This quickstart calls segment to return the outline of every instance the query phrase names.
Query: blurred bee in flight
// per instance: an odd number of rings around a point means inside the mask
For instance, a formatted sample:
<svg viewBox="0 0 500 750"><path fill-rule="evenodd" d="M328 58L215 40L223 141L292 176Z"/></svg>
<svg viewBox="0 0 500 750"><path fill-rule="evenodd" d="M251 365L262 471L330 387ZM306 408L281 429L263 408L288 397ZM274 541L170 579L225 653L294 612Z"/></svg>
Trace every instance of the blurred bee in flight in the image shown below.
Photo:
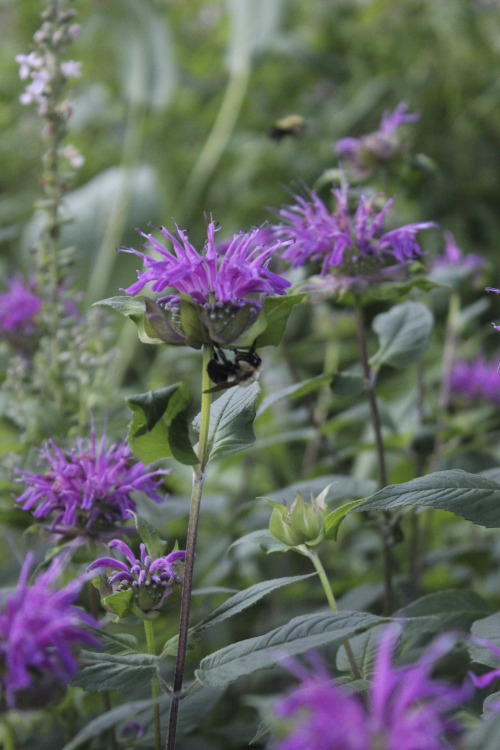
<svg viewBox="0 0 500 750"><path fill-rule="evenodd" d="M301 115L290 115L277 121L271 129L268 134L270 138L279 142L287 136L297 138L303 135L307 130L307 122Z"/></svg>

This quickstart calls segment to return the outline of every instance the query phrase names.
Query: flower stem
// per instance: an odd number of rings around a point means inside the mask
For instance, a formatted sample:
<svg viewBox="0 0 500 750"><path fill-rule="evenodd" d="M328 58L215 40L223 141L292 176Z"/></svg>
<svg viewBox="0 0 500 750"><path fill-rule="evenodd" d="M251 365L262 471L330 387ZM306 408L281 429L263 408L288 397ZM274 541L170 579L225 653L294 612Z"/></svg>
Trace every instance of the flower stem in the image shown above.
<svg viewBox="0 0 500 750"><path fill-rule="evenodd" d="M333 612L338 612L337 604L327 576L325 570L317 553L303 545L299 548L310 558L317 572L330 607ZM349 641L345 636L342 641L350 665L355 679L361 679L362 677Z"/></svg>
<svg viewBox="0 0 500 750"><path fill-rule="evenodd" d="M183 681L187 647L194 563L199 513L209 451L208 439L210 414L211 394L204 392L210 388L211 383L207 373L207 366L213 354L211 346L205 345L203 349L203 365L202 388L200 434L198 446L198 456L199 462L193 469L193 479L191 503L187 535L185 564L180 613L179 638L170 712L166 750L174 750L175 746L177 721Z"/></svg>
<svg viewBox="0 0 500 750"><path fill-rule="evenodd" d="M159 692L158 680L156 676L151 681L152 696L155 701L154 710L155 743L154 750L160 750L161 746L160 710L158 702ZM155 655L155 650L153 624L150 620L144 620L144 627L148 654Z"/></svg>
<svg viewBox="0 0 500 750"><path fill-rule="evenodd" d="M15 750L15 740L14 733L10 724L6 717L4 717L3 722L3 746L4 750Z"/></svg>
<svg viewBox="0 0 500 750"><path fill-rule="evenodd" d="M375 438L378 461L379 485L381 489L387 486L387 475L385 459L385 453L379 412L375 392L375 373L371 370L368 358L364 317L362 305L358 303L355 308L356 316L356 329L362 370L366 388L372 426ZM393 588L392 581L392 559L391 550L392 540L391 513L384 511L384 520L381 526L384 566L384 608L386 615L392 611Z"/></svg>

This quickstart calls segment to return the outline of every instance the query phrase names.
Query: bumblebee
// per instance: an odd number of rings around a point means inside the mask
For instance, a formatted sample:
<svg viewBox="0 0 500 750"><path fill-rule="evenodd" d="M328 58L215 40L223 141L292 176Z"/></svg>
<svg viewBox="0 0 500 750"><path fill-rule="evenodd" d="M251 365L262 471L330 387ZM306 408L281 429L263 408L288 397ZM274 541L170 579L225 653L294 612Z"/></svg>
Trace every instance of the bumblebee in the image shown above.
<svg viewBox="0 0 500 750"><path fill-rule="evenodd" d="M212 393L237 386L247 386L256 381L259 377L262 360L256 352L254 343L250 349L246 351L234 349L234 361L229 360L220 347L214 345L214 355L207 366L207 373L210 378L217 385L204 391L204 393Z"/></svg>
<svg viewBox="0 0 500 750"><path fill-rule="evenodd" d="M288 136L294 137L296 138L301 136L307 131L307 123L305 119L298 115L290 115L277 121L271 129L268 134L271 139L279 141Z"/></svg>

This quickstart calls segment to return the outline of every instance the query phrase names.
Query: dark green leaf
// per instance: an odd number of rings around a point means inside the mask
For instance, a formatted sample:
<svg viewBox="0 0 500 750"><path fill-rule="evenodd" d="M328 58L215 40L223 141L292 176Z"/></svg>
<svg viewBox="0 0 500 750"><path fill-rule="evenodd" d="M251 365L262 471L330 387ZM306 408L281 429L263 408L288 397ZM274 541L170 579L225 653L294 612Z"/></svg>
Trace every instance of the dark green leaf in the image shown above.
<svg viewBox="0 0 500 750"><path fill-rule="evenodd" d="M498 648L500 648L500 613L497 612L481 619L476 619L472 626L471 631L473 635L477 638L486 640ZM468 645L471 658L474 661L492 668L500 668L500 656L487 647L488 646L475 642L472 638Z"/></svg>
<svg viewBox="0 0 500 750"><path fill-rule="evenodd" d="M198 459L192 448L188 433L187 410L191 400L190 394L184 384L179 383L157 391L152 391L127 398L127 402L133 413L133 419L129 431L129 441L135 455L143 461L148 463L171 455L183 464L192 465L197 463Z"/></svg>
<svg viewBox="0 0 500 750"><path fill-rule="evenodd" d="M137 531L141 541L145 544L148 554L154 559L161 557L165 554L167 546L167 542L161 538L157 529L144 518L135 514L134 515Z"/></svg>
<svg viewBox="0 0 500 750"><path fill-rule="evenodd" d="M407 302L396 306L387 312L379 314L373 321L373 327L379 338L380 348L370 360L372 367L379 368L383 363L396 368L402 368L419 359L428 346L433 326L433 315L425 305L415 302Z"/></svg>
<svg viewBox="0 0 500 750"><path fill-rule="evenodd" d="M376 493L355 508L354 511L380 510L389 510L409 505L424 506L448 511L481 525L495 528L500 527L500 484L481 476L460 470L448 470L430 474L410 481L404 484L390 485Z"/></svg>
<svg viewBox="0 0 500 750"><path fill-rule="evenodd" d="M150 328L148 326L149 334L146 330L145 325L147 324L145 299L140 297L128 297L118 296L116 297L108 298L94 303L95 306L106 306L110 307L122 315L131 319L137 327L139 338L143 343L158 345L164 343L160 338L152 337Z"/></svg>
<svg viewBox="0 0 500 750"><path fill-rule="evenodd" d="M88 691L94 691L115 690L125 692L142 688L148 689L152 679L156 674L158 657L152 655L135 653L121 654L114 654L82 650L80 656L81 668L73 678L71 684L82 688Z"/></svg>
<svg viewBox="0 0 500 750"><path fill-rule="evenodd" d="M203 659L196 673L197 678L206 686L224 687L240 677L277 664L284 654L292 655L302 653L384 622L384 619L367 613L351 612L327 612L300 616L266 634L238 642L220 650Z"/></svg>
<svg viewBox="0 0 500 750"><path fill-rule="evenodd" d="M257 349L268 345L277 346L280 342L284 332L288 318L294 306L302 302L305 298L306 294L292 294L283 296L264 297L262 308L258 320L245 333L236 343L240 347L251 346L255 340Z"/></svg>

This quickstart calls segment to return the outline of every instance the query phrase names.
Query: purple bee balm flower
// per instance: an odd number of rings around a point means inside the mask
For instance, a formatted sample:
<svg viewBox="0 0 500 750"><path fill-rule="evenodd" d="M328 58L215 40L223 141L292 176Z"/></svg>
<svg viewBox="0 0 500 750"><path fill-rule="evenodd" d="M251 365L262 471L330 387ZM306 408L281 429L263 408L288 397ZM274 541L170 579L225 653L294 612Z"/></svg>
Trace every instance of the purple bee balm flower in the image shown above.
<svg viewBox="0 0 500 750"><path fill-rule="evenodd" d="M162 307L175 331L160 326L158 336L172 343L185 343L186 335L179 323L181 299L179 295L189 295L197 310L198 318L207 331L207 338L222 344L232 342L257 319L265 296L284 295L291 284L288 280L271 271L268 267L273 255L283 244L282 240L266 241L267 235L257 228L248 233L235 234L231 241L217 249L215 241L216 224L212 219L207 227L207 240L201 253L189 242L187 234L176 226L176 234L171 234L164 226L159 229L172 246L172 252L151 235L138 232L150 242L145 248L158 254L160 258L129 248L119 248L123 251L132 253L142 258L146 271L138 273L138 281L125 290L128 294L135 295L148 283L152 291L161 292L171 287L179 294L170 294L156 301ZM241 314L241 323L235 324L234 318ZM158 322L150 317L150 323Z"/></svg>
<svg viewBox="0 0 500 750"><path fill-rule="evenodd" d="M15 480L27 484L24 493L16 498L24 510L31 510L35 518L46 518L55 513L51 526L54 531L70 535L88 535L93 536L116 530L116 523L130 518L129 511L137 511L136 503L132 497L133 492L143 492L157 503L162 502L164 498L158 495L156 491L161 484L162 476L170 473L170 469L156 469L139 461L131 462L131 449L125 441L112 445L106 450L106 434L98 442L93 431L90 440L78 439L76 449L63 451L50 439L40 453L41 463L49 468L47 472L38 474L17 470Z"/></svg>
<svg viewBox="0 0 500 750"><path fill-rule="evenodd" d="M279 212L286 223L277 227L275 231L280 238L293 241L281 255L295 267L303 265L309 261L322 261L321 277L333 274L340 280L338 285L360 291L371 283L392 278L403 268L422 254L415 235L421 230L436 226L433 222L415 223L384 232L384 223L393 200L389 200L379 212L375 207L376 196L370 199L361 194L354 216L349 209L349 187L344 181L341 188L333 191L337 204L335 211L331 212L313 190L309 191L308 199L295 195L296 203L286 207Z"/></svg>
<svg viewBox="0 0 500 750"><path fill-rule="evenodd" d="M469 254L464 254L458 246L452 233L448 231L444 232L445 246L442 255L434 258L431 264L431 270L434 276L439 280L444 272L458 270L462 276L478 275L484 268L487 260L478 254L473 253Z"/></svg>
<svg viewBox="0 0 500 750"><path fill-rule="evenodd" d="M0 704L4 708L30 708L43 705L61 697L63 687L77 670L75 654L80 644L100 645L97 639L85 626L98 627L98 622L74 605L83 581L81 577L58 590L53 585L62 568L61 558L55 558L48 569L36 578L32 585L28 584L29 571L33 561L33 555L29 553L23 566L16 589L7 595L0 605Z"/></svg>
<svg viewBox="0 0 500 750"><path fill-rule="evenodd" d="M325 666L314 659L311 672L295 663L292 669L301 681L300 687L274 705L277 715L296 719L289 735L276 744L276 750L367 750L372 747L381 750L443 750L453 747L448 741L459 733L458 726L449 715L459 707L468 694L468 687L455 688L432 679L431 674L436 661L449 651L455 640L451 637L445 636L437 640L423 655L417 663L401 667L394 667L392 655L399 631L397 627L389 627L384 631L378 646L371 683L366 702L335 685Z"/></svg>
<svg viewBox="0 0 500 750"><path fill-rule="evenodd" d="M109 542L108 547L117 549L126 557L127 563L108 557L100 558L88 566L88 571L104 568L111 568L117 571L108 578L108 582L114 593L129 590L133 591L135 603L143 613L154 609L159 609L167 596L171 592L174 581L179 583L180 579L174 568L174 563L185 558L185 551L177 550L154 560L148 555L144 544L140 543L140 560L136 559L130 547L121 540L115 539Z"/></svg>
<svg viewBox="0 0 500 750"><path fill-rule="evenodd" d="M0 293L0 337L6 338L13 344L22 349L33 339L37 331L37 316L42 306L42 299L35 295L33 282L25 283L20 276L14 276L8 282L8 290L4 293Z"/></svg>
<svg viewBox="0 0 500 750"><path fill-rule="evenodd" d="M485 357L480 356L472 362L462 361L456 362L450 373L450 388L453 393L470 402L475 402L487 400L500 405L500 361L487 361Z"/></svg>
<svg viewBox="0 0 500 750"><path fill-rule="evenodd" d="M356 171L363 175L376 162L386 162L404 151L404 145L401 140L398 130L401 125L417 121L421 116L417 113L406 113L408 104L402 101L394 110L384 112L378 131L373 132L358 138L349 137L338 140L335 145L334 149L341 159L352 164Z"/></svg>

